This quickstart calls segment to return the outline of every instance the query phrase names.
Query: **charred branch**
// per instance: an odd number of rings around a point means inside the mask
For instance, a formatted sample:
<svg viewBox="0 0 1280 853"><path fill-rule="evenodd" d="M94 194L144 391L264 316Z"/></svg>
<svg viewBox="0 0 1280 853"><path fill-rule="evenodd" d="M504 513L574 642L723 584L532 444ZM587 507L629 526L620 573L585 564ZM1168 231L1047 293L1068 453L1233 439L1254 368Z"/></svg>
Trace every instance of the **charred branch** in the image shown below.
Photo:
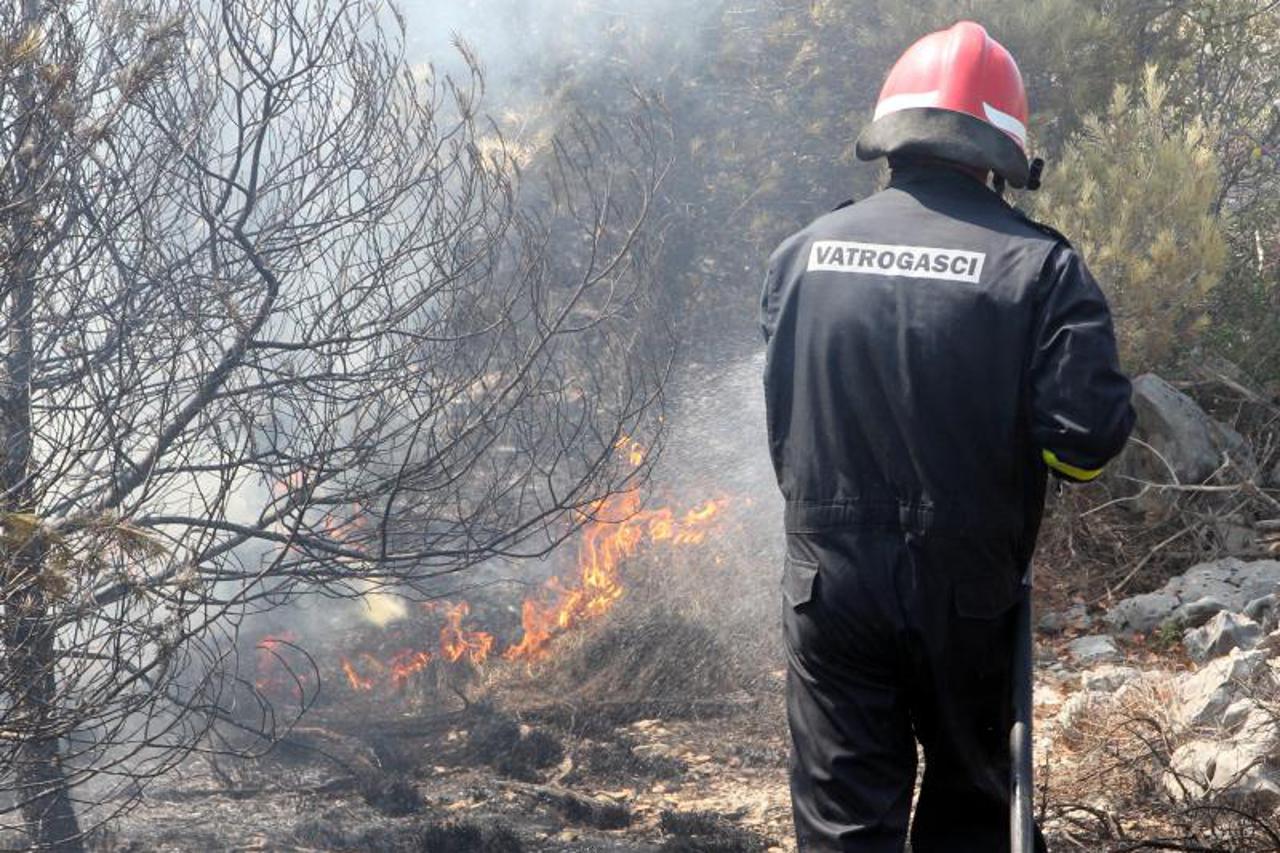
<svg viewBox="0 0 1280 853"><path fill-rule="evenodd" d="M25 828L34 846L74 849L83 834L137 798L127 795L193 750L231 750L211 729L230 720L275 742L289 726L241 673L238 634L244 619L306 596L356 597L387 586L424 599L438 594L439 579L495 558L518 559L547 554L585 522L600 499L643 482L649 467L620 460L616 447L631 434L656 435L670 342L647 319L652 200L669 164L671 135L660 103L640 96L625 122L607 128L581 120L549 145L547 177L522 176L501 135L479 112L483 82L474 60L458 80L409 66L397 26L368 4L329 0L315 4L222 2L70 6L29 0L0 16L14 72L0 80L0 218L5 336L0 392L3 669L0 673L0 761L21 794L2 826ZM293 677L302 707L316 682L302 671ZM79 825L70 807L72 789L85 804Z"/></svg>

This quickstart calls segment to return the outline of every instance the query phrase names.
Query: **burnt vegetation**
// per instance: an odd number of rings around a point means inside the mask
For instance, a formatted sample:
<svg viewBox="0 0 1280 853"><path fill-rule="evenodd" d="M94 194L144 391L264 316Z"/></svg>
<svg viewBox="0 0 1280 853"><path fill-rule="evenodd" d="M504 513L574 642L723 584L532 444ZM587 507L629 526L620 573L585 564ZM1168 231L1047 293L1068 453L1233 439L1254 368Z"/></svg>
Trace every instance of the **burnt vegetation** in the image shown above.
<svg viewBox="0 0 1280 853"><path fill-rule="evenodd" d="M35 845L77 849L84 834L127 806L142 780L162 775L197 749L223 749L214 725L255 732L266 746L314 700L318 684L299 649L294 707L270 704L240 668L236 632L245 619L303 596L358 597L390 584L410 598L431 579L495 558L543 555L570 534L591 503L642 480L647 467L618 464L614 445L654 421L669 360L662 341L645 334L649 205L668 165L669 133L660 107L637 97L622 122L568 124L551 145L546 180L525 185L498 129L477 111L484 82L470 56L457 78L409 66L395 21L362 3L68 4L32 1L6 7L4 90L4 456L3 695L0 750L13 793L2 806ZM519 193L542 198L530 213Z"/></svg>
<svg viewBox="0 0 1280 853"><path fill-rule="evenodd" d="M295 849L453 851L573 850L760 851L788 843L771 485L754 411L757 288L769 250L796 227L882 180L875 168L855 167L852 147L888 66L916 35L964 16L983 21L1020 59L1033 106L1034 147L1050 161L1043 193L1012 199L1074 238L1112 299L1129 372L1158 371L1239 437L1203 477L1183 482L1147 446L1097 484L1054 496L1037 566L1043 608L1102 608L1211 556L1273 557L1280 534L1280 5L1266 0L1123 0L639 3L626 12L502 0L456 4L460 14L525 28L529 52L485 57L462 42L434 67L411 47L422 10L336 0L123 0L113 3L19 0L0 12L0 596L0 847L69 850ZM1181 783L1170 758L1184 737L1158 711L1167 696L1143 695L1082 722L1041 774L1040 810L1064 850L1280 850L1280 822L1264 805ZM1166 654L1174 643L1154 634L1144 648Z"/></svg>

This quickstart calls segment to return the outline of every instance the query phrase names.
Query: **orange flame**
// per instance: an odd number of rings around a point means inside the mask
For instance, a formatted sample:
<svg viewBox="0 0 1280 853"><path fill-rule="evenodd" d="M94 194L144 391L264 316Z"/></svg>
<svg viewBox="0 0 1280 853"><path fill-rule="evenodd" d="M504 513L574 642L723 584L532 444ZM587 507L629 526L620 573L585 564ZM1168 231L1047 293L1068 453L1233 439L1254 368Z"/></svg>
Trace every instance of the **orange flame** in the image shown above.
<svg viewBox="0 0 1280 853"><path fill-rule="evenodd" d="M255 687L264 693L277 692L284 686L287 679L287 668L280 659L281 647L296 642L296 636L291 631L276 635L267 635L256 644L257 653Z"/></svg>
<svg viewBox="0 0 1280 853"><path fill-rule="evenodd" d="M647 455L647 451L644 446L634 439L628 436L622 436L614 445L615 449L621 452L633 467L640 467L644 462Z"/></svg>
<svg viewBox="0 0 1280 853"><path fill-rule="evenodd" d="M608 613L626 592L621 579L621 565L645 546L682 547L702 543L726 506L724 500L709 501L681 515L669 507L642 511L640 493L631 490L597 502L591 506L579 548L576 573L571 579L551 578L539 593L528 597L522 604L522 638L502 653L503 659L532 661L543 657L554 637ZM495 635L464 626L472 611L466 601L445 607L438 648L433 651L406 649L397 652L384 662L370 655L361 655L360 667L341 657L341 667L353 690L367 693L380 685L403 689L411 677L438 659L455 664L464 659L477 666L487 661L494 650ZM359 515L349 522L326 517L325 532L338 541L348 541L363 525ZM624 435L614 447L633 467L643 465L647 451L638 441ZM428 612L441 613L435 602L424 606Z"/></svg>
<svg viewBox="0 0 1280 853"><path fill-rule="evenodd" d="M365 692L373 690L375 686L374 680L363 676L358 672L350 661L345 657L340 658L340 664L345 674L352 689L361 692Z"/></svg>
<svg viewBox="0 0 1280 853"><path fill-rule="evenodd" d="M316 688L317 674L307 653L297 645L299 638L293 631L285 631L278 634L264 636L256 643L256 658L254 686L263 697L272 700L283 700L299 703Z"/></svg>
<svg viewBox="0 0 1280 853"><path fill-rule="evenodd" d="M708 526L721 513L723 502L710 501L678 518L670 508L641 511L638 492L627 492L597 503L596 514L608 518L622 518L622 521L602 520L594 522L585 530L579 554L576 583L568 587L556 577L548 582L541 597L525 599L522 609L523 638L503 656L509 660L539 658L554 637L584 622L596 619L609 611L624 594L619 565L635 554L643 543L668 543L678 546L700 543L705 538Z"/></svg>
<svg viewBox="0 0 1280 853"><path fill-rule="evenodd" d="M481 664L487 659L495 641L494 635L479 631L469 631L462 626L462 622L470 614L470 605L466 602L462 602L448 609L446 616L446 625L440 629L440 647L442 655L451 662L456 663L465 656L473 664Z"/></svg>
<svg viewBox="0 0 1280 853"><path fill-rule="evenodd" d="M406 686L411 676L424 670L433 659L433 655L425 651L410 649L403 649L396 652L385 662L369 654L361 655L361 667L359 668L349 659L343 656L340 660L340 665L352 689L358 692L369 692L381 685L400 690Z"/></svg>
<svg viewBox="0 0 1280 853"><path fill-rule="evenodd" d="M402 690L407 683L410 676L424 670L433 658L428 652L405 649L394 654L390 661L390 673L392 686Z"/></svg>

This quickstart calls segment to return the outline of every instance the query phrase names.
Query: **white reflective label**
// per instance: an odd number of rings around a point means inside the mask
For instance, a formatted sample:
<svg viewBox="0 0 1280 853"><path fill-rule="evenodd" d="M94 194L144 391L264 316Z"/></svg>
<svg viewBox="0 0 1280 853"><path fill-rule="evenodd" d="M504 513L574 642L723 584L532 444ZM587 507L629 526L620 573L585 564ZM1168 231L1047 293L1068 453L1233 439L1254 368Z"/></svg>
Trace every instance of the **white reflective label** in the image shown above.
<svg viewBox="0 0 1280 853"><path fill-rule="evenodd" d="M890 96L879 101L874 112L873 119L878 119L886 115L908 109L936 107L941 94L939 90L927 91L929 92L911 93L906 93Z"/></svg>
<svg viewBox="0 0 1280 853"><path fill-rule="evenodd" d="M808 271L829 271L979 283L985 260L985 254L965 250L836 241L817 241L811 248Z"/></svg>
<svg viewBox="0 0 1280 853"><path fill-rule="evenodd" d="M1027 140L1027 130L1024 124L1019 119L996 108L984 101L983 106L988 120L999 129L1013 136L1021 147L1025 148Z"/></svg>

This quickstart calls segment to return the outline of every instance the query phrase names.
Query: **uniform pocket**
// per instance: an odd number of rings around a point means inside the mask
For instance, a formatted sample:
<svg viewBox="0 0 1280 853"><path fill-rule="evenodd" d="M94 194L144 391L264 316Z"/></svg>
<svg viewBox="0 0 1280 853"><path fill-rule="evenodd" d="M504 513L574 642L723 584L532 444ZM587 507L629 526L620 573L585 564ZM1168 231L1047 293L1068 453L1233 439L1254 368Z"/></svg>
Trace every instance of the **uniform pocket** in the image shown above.
<svg viewBox="0 0 1280 853"><path fill-rule="evenodd" d="M814 586L818 573L819 567L817 562L795 557L788 553L784 559L784 567L782 579L783 596L788 606L796 608L811 601Z"/></svg>

